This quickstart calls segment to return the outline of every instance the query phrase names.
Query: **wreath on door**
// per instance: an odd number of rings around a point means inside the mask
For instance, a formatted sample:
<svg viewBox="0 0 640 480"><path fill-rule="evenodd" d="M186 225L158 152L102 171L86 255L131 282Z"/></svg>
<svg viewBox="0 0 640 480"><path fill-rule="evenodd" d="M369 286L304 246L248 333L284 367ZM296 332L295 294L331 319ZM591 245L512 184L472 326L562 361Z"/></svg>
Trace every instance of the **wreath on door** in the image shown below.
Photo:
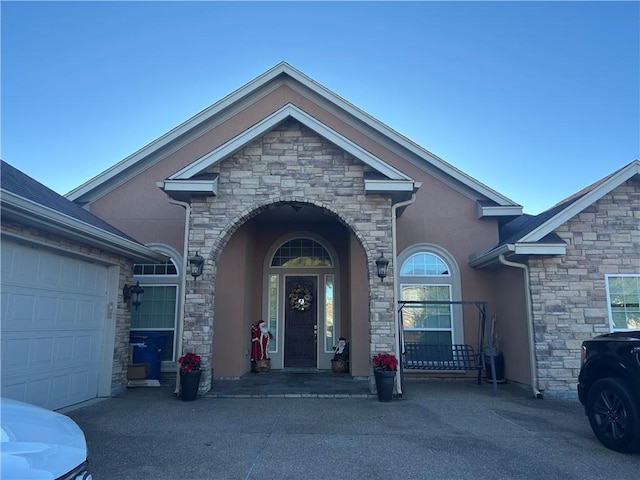
<svg viewBox="0 0 640 480"><path fill-rule="evenodd" d="M300 284L295 284L292 289L291 293L289 295L289 303L292 308L299 311L306 311L310 309L313 298L311 291L307 287Z"/></svg>

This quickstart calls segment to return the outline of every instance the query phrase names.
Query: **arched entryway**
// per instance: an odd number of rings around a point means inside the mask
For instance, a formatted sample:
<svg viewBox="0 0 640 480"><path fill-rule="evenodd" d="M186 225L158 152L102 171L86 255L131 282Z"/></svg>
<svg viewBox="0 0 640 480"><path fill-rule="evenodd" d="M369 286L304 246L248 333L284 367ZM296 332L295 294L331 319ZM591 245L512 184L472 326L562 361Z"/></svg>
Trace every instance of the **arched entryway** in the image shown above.
<svg viewBox="0 0 640 480"><path fill-rule="evenodd" d="M213 291L213 375L220 378L237 377L250 371L251 325L264 318L275 337L269 349L273 369L297 368L331 370L332 346L341 335L347 337L352 347L352 375L368 376L370 335L369 318L369 290L367 258L361 243L354 232L336 214L312 204L300 202L283 202L260 207L247 216L245 221L230 236L216 257L215 282L210 287ZM298 310L290 306L290 296L299 284L303 291L308 289L312 297L311 308Z"/></svg>

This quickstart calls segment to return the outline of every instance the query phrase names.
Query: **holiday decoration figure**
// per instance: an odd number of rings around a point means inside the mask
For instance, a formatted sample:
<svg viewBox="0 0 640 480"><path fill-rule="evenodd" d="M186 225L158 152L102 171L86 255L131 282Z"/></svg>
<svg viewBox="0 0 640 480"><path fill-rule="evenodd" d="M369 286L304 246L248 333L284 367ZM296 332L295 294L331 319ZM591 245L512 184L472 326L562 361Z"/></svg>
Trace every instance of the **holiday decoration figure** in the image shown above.
<svg viewBox="0 0 640 480"><path fill-rule="evenodd" d="M260 360L264 360L268 359L268 348L269 340L273 338L273 335L269 332L266 324L264 320L260 320L257 324L252 325L251 329L252 337L251 362L254 362Z"/></svg>

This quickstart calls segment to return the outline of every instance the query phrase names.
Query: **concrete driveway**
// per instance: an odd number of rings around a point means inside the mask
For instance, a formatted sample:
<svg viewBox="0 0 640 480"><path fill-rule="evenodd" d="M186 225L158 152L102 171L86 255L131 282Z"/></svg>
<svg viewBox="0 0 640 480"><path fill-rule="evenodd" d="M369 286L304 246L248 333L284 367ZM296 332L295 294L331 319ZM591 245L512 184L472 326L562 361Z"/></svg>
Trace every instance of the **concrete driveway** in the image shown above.
<svg viewBox="0 0 640 480"><path fill-rule="evenodd" d="M423 381L408 381L403 399L383 404L372 398L279 398L249 399L203 397L194 402L182 402L166 387L129 389L119 397L108 399L68 412L86 433L89 450L89 466L96 480L115 479L372 479L620 479L638 479L640 474L640 455L624 455L607 450L597 442L577 401L532 398L530 392L511 385L501 385L496 396L489 384L477 386L473 380L455 381Z"/></svg>

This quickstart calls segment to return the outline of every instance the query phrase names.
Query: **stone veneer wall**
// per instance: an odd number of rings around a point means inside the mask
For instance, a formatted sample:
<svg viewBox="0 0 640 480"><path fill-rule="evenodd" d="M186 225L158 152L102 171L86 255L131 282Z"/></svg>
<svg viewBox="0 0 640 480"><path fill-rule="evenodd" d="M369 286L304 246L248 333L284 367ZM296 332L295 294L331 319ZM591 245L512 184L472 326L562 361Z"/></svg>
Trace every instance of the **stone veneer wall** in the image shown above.
<svg viewBox="0 0 640 480"><path fill-rule="evenodd" d="M370 310L370 353L395 351L395 336L393 304L393 281L391 269L385 282L374 281L373 265L380 251L390 252L392 248L391 221L391 200L389 195L364 195L364 175L368 167L339 148L296 121L288 120L233 155L210 168L207 173L218 174L218 196L193 199L189 235L189 250L199 250L207 260L201 281L188 283L186 297L184 339L185 350L194 351L203 356L203 367L205 374L201 383L201 392L209 391L211 382L212 341L215 327L214 310L216 263L217 256L234 232L247 220L265 210L286 202L303 202L325 209L345 224L355 234L365 251L369 268Z"/></svg>
<svg viewBox="0 0 640 480"><path fill-rule="evenodd" d="M57 235L44 233L36 229L13 222L2 221L1 231L38 243L37 244L74 253L84 256L101 260L108 264L119 265L118 292L122 292L125 283L130 283L133 276L133 261L124 257L66 239ZM114 394L125 389L127 384L127 368L129 357L129 336L131 321L131 315L129 310L122 300L121 293L118 293L118 301L114 311L115 319L115 336L113 358L113 366L111 382L111 389Z"/></svg>
<svg viewBox="0 0 640 480"><path fill-rule="evenodd" d="M531 257L529 262L535 332L536 354L540 388L548 395L559 397L577 397L576 386L580 365L581 345L582 341L610 331L605 282L605 274L640 274L640 182L631 179L587 208L555 231L567 244L567 254L560 257Z"/></svg>

